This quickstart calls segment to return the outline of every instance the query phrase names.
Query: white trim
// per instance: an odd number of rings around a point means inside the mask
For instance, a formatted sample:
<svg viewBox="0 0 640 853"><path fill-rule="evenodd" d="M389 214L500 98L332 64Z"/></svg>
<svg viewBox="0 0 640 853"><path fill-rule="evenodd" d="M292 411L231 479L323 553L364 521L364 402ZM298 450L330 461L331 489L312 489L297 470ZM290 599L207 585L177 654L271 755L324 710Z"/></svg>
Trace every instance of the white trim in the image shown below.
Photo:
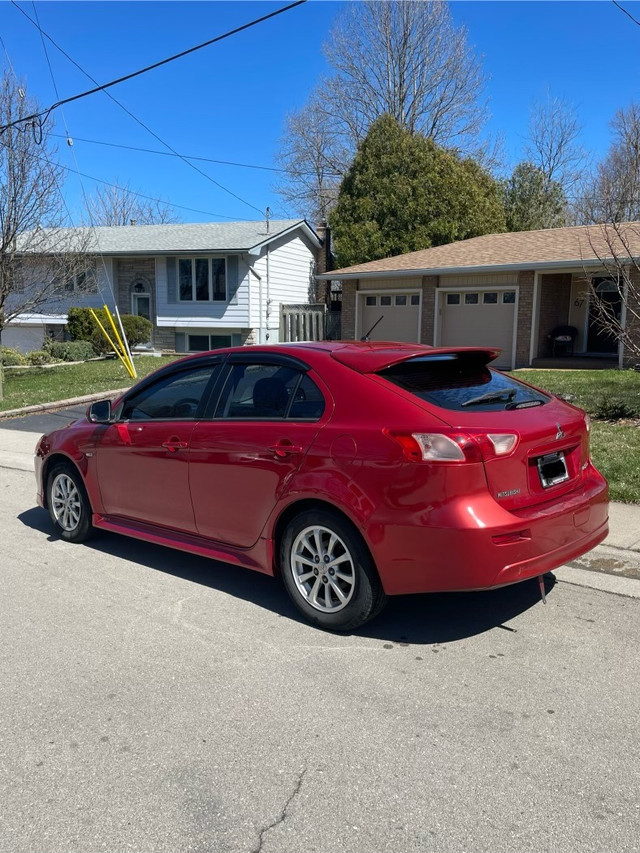
<svg viewBox="0 0 640 853"><path fill-rule="evenodd" d="M15 316L7 322L5 328L12 326L18 327L23 326L63 325L65 325L68 319L67 314L46 315L42 314L23 313Z"/></svg>
<svg viewBox="0 0 640 853"><path fill-rule="evenodd" d="M540 288L539 272L535 270L534 275L532 314L531 321L530 348L529 353L529 365L531 365L533 360L536 356L538 335L539 331Z"/></svg>
<svg viewBox="0 0 640 853"><path fill-rule="evenodd" d="M518 285L516 285L515 290L514 316L513 323L512 347L511 370L514 370L516 365L517 347L517 335L519 311L519 293L520 289ZM535 273L534 275L534 282L535 280Z"/></svg>

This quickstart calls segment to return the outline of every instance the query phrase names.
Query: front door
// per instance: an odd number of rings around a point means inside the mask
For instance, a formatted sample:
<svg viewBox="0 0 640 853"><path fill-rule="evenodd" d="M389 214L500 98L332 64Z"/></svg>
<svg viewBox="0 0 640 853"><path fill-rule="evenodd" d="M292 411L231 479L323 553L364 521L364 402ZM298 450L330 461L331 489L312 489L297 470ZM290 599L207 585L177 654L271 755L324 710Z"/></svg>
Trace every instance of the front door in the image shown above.
<svg viewBox="0 0 640 853"><path fill-rule="evenodd" d="M607 328L607 323L615 327L621 321L622 299L616 283L610 279L594 280L589 303L589 321L587 343L587 351L593 353L614 354L618 352L618 340L614 330ZM600 308L603 307L608 319L604 324Z"/></svg>

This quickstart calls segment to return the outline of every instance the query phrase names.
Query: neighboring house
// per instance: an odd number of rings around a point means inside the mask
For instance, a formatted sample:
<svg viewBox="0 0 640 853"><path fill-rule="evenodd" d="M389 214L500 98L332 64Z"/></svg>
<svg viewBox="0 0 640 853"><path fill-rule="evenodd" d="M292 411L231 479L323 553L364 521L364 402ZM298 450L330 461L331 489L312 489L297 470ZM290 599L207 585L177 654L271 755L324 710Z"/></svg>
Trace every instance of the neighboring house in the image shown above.
<svg viewBox="0 0 640 853"><path fill-rule="evenodd" d="M279 341L281 304L309 304L318 259L323 257L323 242L305 220L249 222L103 227L72 230L89 245L86 276L66 283L62 293L36 313L20 315L3 330L3 344L29 350L40 346L45 334L59 337L66 322L66 311L73 306L99 307L106 302L112 309L115 301L120 312L146 316L153 324L152 343L160 349L192 352L230 345Z"/></svg>
<svg viewBox="0 0 640 853"><path fill-rule="evenodd" d="M527 366L553 355L551 333L557 326L568 325L578 330L573 349L575 355L608 357L614 365L630 364L638 360L612 338L604 335L597 322L591 285L616 316L624 321L626 307L605 261L612 255L600 225L487 235L403 255L335 270L317 278L342 280L342 338L361 338L378 322L369 339L414 341L437 346L464 345L500 346L504 352L496 364L504 368ZM624 223L626 246L620 247L620 257L640 258L640 223ZM637 281L638 265L632 265L629 274Z"/></svg>

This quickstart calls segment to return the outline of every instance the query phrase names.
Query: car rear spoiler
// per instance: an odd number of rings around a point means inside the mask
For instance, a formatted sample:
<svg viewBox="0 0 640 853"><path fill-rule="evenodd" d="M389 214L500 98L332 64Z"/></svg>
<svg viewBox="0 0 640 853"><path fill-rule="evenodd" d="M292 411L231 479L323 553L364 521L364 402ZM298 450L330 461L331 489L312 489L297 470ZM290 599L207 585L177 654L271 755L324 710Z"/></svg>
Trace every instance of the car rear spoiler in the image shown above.
<svg viewBox="0 0 640 853"><path fill-rule="evenodd" d="M468 361L474 361L481 366L485 366L498 357L503 351L499 348L471 347L432 347L416 345L415 349L409 348L405 345L394 347L392 343L387 347L383 347L379 344L371 350L364 348L355 351L351 349L338 349L331 352L332 357L339 362L361 373L377 373L394 365L409 361L422 363L437 362L456 359Z"/></svg>

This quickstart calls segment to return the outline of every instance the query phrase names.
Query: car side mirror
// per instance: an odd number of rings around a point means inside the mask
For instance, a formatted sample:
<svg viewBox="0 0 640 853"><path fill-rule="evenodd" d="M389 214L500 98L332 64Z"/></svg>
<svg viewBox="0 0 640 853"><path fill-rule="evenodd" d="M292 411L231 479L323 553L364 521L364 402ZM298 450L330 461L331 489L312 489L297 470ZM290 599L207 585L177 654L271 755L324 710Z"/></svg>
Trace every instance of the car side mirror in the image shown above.
<svg viewBox="0 0 640 853"><path fill-rule="evenodd" d="M92 403L88 412L88 418L90 422L98 424L106 424L111 422L111 400L103 400Z"/></svg>

